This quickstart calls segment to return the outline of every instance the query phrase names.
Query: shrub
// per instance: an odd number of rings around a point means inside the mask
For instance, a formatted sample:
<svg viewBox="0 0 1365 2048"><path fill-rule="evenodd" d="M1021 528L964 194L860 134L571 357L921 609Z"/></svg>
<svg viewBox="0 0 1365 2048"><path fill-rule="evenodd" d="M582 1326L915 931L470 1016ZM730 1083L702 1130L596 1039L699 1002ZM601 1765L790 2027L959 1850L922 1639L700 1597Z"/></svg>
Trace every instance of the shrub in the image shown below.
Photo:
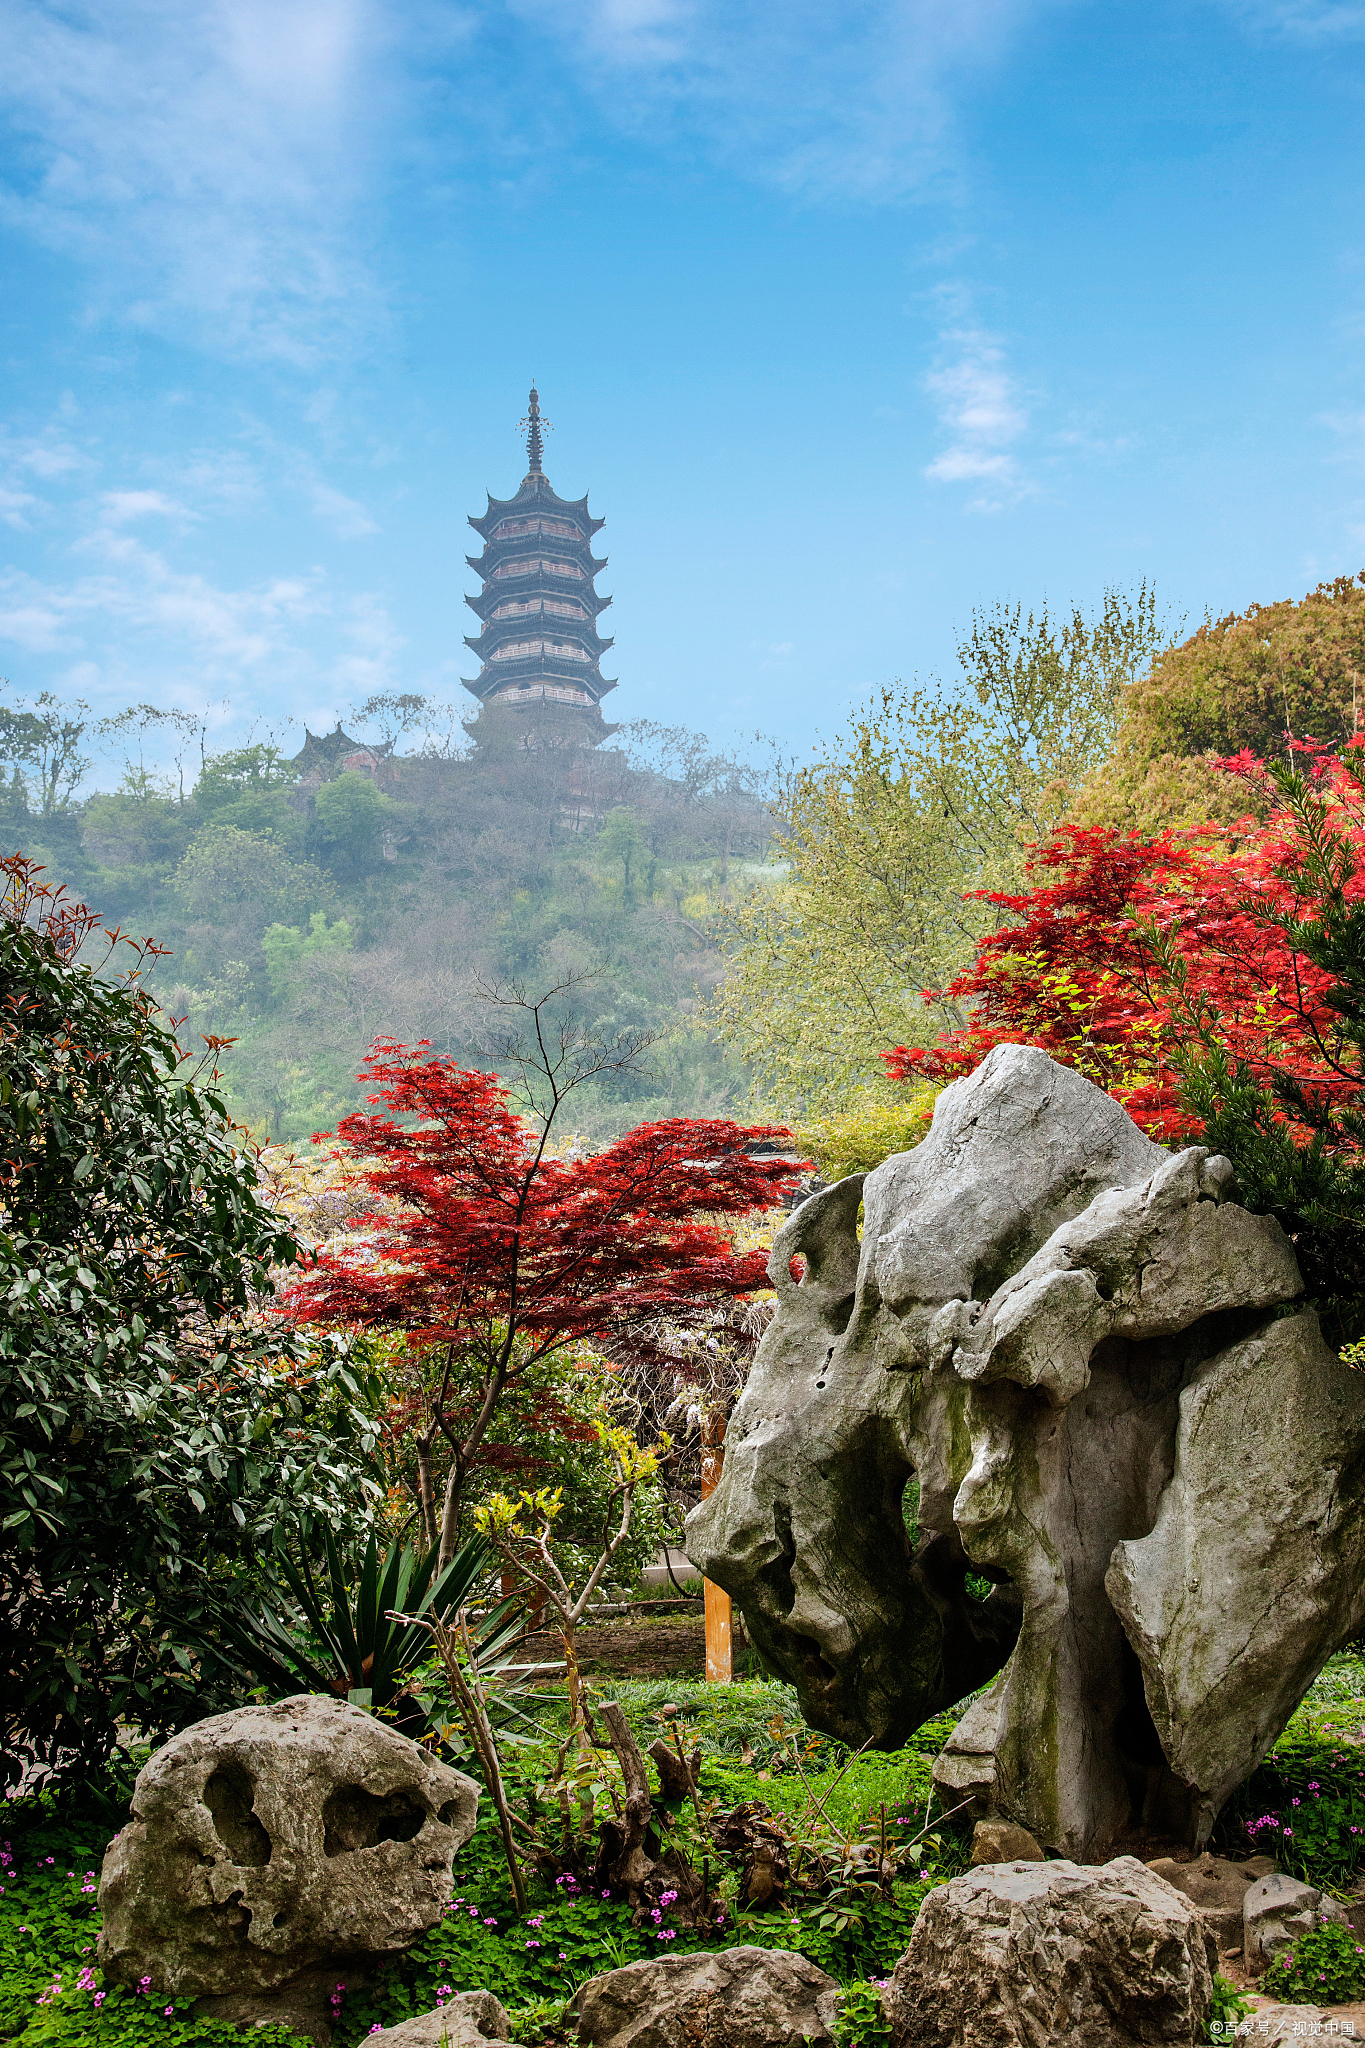
<svg viewBox="0 0 1365 2048"><path fill-rule="evenodd" d="M1350 1927L1325 1921L1300 1938L1269 1967L1261 1983L1266 1993L1286 2003L1310 2000L1318 2005L1351 2001L1365 1993L1365 1949Z"/></svg>
<svg viewBox="0 0 1365 2048"><path fill-rule="evenodd" d="M178 1612L204 1618L237 1596L256 1549L283 1515L319 1513L346 1520L367 1500L373 1389L363 1368L330 1342L312 1345L268 1324L252 1305L270 1292L272 1266L298 1256L294 1238L260 1196L257 1164L234 1131L208 1070L186 1062L139 981L147 949L135 948L123 979L108 979L76 956L100 938L97 917L39 884L32 864L17 855L0 863L6 887L0 924L0 1466L7 1509L0 1531L0 1632L13 1646L0 1715L6 1782L58 1770L100 1772L121 1718L158 1734L230 1700L203 1705L200 1675L175 1626Z"/></svg>

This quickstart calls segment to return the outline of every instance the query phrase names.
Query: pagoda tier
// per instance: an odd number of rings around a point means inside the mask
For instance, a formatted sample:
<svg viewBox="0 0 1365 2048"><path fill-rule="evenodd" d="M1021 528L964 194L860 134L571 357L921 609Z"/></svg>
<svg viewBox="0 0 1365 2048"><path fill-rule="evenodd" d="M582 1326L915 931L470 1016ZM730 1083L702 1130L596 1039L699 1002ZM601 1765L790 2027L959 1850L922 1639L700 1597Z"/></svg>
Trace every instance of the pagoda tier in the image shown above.
<svg viewBox="0 0 1365 2048"><path fill-rule="evenodd" d="M600 656L615 643L597 633L595 621L612 600L596 593L593 580L607 562L591 553L591 538L605 522L588 514L587 499L564 501L554 491L541 467L543 443L538 393L531 388L527 446L530 467L517 495L509 500L488 499L488 511L468 522L485 540L481 556L465 558L482 580L483 590L464 599L482 623L481 633L465 642L483 663L478 676L463 682L485 704L527 705L544 700L594 709L603 695L617 685L600 674Z"/></svg>

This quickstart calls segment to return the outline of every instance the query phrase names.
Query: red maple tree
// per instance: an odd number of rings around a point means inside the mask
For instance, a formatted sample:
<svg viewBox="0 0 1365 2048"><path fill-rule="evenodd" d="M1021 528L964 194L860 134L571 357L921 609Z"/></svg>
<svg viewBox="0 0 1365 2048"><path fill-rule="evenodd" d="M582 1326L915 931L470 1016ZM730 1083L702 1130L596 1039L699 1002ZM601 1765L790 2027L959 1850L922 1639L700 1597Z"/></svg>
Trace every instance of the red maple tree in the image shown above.
<svg viewBox="0 0 1365 2048"><path fill-rule="evenodd" d="M676 1119L642 1124L592 1156L570 1159L552 1157L548 1139L554 1111L529 1121L514 1111L507 1082L417 1047L381 1039L374 1046L361 1078L373 1085L372 1112L348 1115L338 1126L339 1151L383 1204L359 1220L353 1242L341 1253L324 1253L287 1299L298 1320L406 1333L408 1346L433 1363L425 1428L416 1441L425 1500L430 1500L432 1448L439 1433L452 1458L439 1531L443 1558L456 1542L462 1485L504 1395L541 1360L582 1340L642 1340L661 1316L683 1324L703 1319L718 1302L766 1286L766 1254L736 1252L721 1220L776 1206L794 1186L803 1168L782 1154L790 1135L781 1127Z"/></svg>
<svg viewBox="0 0 1365 2048"><path fill-rule="evenodd" d="M971 1023L927 1050L898 1047L882 1055L893 1078L944 1081L972 1070L993 1046L1007 1041L1036 1044L1112 1092L1154 1137L1186 1143L1204 1122L1189 1086L1193 1067L1210 1059L1274 1101L1279 1121L1308 1143L1317 1132L1354 1142L1339 1120L1361 1095L1363 1079L1355 963L1365 925L1365 797L1365 737L1334 754L1314 743L1291 743L1296 766L1272 769L1246 753L1221 763L1271 803L1264 825L1247 818L1230 852L1211 827L1147 839L1110 830L1063 826L1031 863L1040 885L1022 894L987 897L1013 918L983 942L975 964L946 992L971 1011Z"/></svg>

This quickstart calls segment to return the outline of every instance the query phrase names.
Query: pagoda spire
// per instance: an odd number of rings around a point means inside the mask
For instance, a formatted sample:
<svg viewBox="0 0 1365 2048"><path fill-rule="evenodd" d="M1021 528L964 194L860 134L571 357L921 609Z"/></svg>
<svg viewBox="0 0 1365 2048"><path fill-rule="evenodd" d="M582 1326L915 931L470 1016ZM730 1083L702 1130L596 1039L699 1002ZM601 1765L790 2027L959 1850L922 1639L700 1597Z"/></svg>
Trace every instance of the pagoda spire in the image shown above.
<svg viewBox="0 0 1365 2048"><path fill-rule="evenodd" d="M528 461L528 479L543 476L542 462L544 445L542 432L552 430L552 423L547 420L542 420L537 389L533 380L529 395L529 407L527 415L519 423L520 428L526 432Z"/></svg>
<svg viewBox="0 0 1365 2048"><path fill-rule="evenodd" d="M613 729L603 723L599 701L616 683L601 674L600 659L613 643L597 631L598 617L612 601L595 590L595 579L607 562L592 553L592 539L604 522L589 513L587 499L562 500L543 473L544 436L551 424L541 416L539 394L533 381L523 421L529 470L513 499L488 498L487 512L468 521L485 542L482 555L465 557L482 581L481 591L465 598L482 628L465 642L480 658L480 672L465 685L486 706L544 721L547 706L555 707L554 720L573 715L591 744Z"/></svg>

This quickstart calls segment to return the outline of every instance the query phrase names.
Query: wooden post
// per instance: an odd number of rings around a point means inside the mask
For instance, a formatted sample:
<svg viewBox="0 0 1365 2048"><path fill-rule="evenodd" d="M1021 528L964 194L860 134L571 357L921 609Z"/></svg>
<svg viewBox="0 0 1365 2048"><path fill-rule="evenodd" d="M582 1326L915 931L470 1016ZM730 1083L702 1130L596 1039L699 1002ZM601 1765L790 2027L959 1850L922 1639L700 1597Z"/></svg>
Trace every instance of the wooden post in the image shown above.
<svg viewBox="0 0 1365 2048"><path fill-rule="evenodd" d="M732 1602L729 1594L708 1579L704 1579L705 1645L705 1675L707 1682L733 1682ZM723 1405L717 1404L707 1415L704 1425L701 1467L701 1490L703 1500L713 1493L719 1481L723 1467L723 1443L726 1421Z"/></svg>

